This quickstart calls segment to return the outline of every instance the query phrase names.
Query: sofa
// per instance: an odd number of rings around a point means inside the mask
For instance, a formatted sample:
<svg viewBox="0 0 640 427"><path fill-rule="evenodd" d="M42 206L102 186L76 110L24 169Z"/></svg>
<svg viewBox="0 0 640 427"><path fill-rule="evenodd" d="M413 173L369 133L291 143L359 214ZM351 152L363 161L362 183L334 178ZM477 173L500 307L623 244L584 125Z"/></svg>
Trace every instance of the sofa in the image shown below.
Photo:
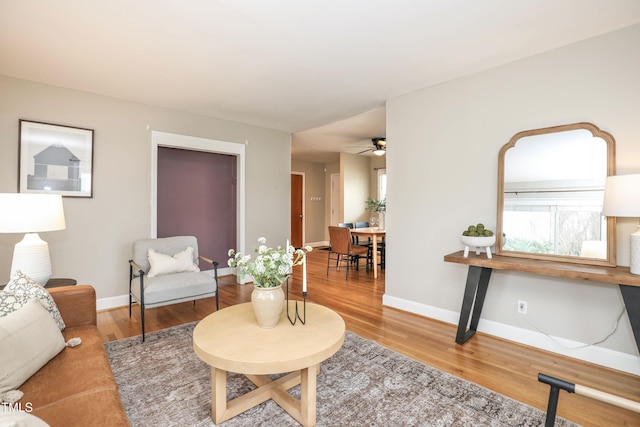
<svg viewBox="0 0 640 427"><path fill-rule="evenodd" d="M63 426L67 427L80 426L129 426L129 424L107 356L97 328L96 297L94 288L88 284L47 289L55 301L66 326L62 333L66 341L79 337L83 342L75 347L67 347L32 376L19 388L24 394L19 403L21 408L32 408L31 414L41 419L52 427Z"/></svg>

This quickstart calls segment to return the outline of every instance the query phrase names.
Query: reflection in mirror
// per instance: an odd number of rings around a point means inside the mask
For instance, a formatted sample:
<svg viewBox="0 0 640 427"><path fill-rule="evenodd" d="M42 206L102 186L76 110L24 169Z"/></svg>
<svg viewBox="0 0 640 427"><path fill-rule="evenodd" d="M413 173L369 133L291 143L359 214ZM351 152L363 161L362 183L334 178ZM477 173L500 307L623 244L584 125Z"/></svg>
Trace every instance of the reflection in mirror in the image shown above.
<svg viewBox="0 0 640 427"><path fill-rule="evenodd" d="M611 135L588 123L572 124L517 133L501 150L499 160L498 217L497 232L498 238L496 250L498 254L530 258L549 259L588 264L615 266L615 219L602 217L602 206L606 176L615 174L615 142Z"/></svg>

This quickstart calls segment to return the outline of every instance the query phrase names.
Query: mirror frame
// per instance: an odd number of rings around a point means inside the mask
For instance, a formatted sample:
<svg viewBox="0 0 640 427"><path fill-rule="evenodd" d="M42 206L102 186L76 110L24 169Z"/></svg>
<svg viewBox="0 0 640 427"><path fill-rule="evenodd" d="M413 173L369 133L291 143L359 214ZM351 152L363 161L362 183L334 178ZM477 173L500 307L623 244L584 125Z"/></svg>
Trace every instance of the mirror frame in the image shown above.
<svg viewBox="0 0 640 427"><path fill-rule="evenodd" d="M529 253L528 252L508 251L503 250L503 225L504 193L504 161L506 152L515 146L521 138L526 137L575 130L587 130L595 137L603 139L607 145L607 176L615 175L615 138L609 133L601 130L591 123L583 122L523 131L515 134L500 150L498 160L498 199L496 233L496 255L564 262L569 263L616 267L616 218L612 217L607 217L607 258L605 259L566 256L562 255Z"/></svg>

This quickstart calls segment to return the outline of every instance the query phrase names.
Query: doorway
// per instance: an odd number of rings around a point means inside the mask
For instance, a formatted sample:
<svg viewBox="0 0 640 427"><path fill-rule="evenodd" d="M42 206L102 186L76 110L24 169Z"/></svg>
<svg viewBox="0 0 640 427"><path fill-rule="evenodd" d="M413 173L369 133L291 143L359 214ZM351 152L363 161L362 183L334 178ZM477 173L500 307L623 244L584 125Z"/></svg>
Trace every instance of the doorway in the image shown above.
<svg viewBox="0 0 640 427"><path fill-rule="evenodd" d="M157 237L192 235L198 239L199 254L220 262L225 259L230 248L235 248L236 240L236 159L231 155L190 150L168 147L158 147Z"/></svg>
<svg viewBox="0 0 640 427"><path fill-rule="evenodd" d="M235 218L236 230L234 247L240 252L245 252L245 145L241 144L195 137L162 132L152 131L151 162L151 175L150 208L151 212L150 225L150 238L158 237L158 151L162 147L178 148L195 152L224 154L232 156L235 160L236 179L235 186ZM226 266L226 262L220 262L226 259L226 255L220 261L219 274L231 274L231 269ZM194 182L194 186L205 188L211 186L211 182Z"/></svg>
<svg viewBox="0 0 640 427"><path fill-rule="evenodd" d="M298 249L304 245L304 194L304 173L292 172L291 177L291 244Z"/></svg>

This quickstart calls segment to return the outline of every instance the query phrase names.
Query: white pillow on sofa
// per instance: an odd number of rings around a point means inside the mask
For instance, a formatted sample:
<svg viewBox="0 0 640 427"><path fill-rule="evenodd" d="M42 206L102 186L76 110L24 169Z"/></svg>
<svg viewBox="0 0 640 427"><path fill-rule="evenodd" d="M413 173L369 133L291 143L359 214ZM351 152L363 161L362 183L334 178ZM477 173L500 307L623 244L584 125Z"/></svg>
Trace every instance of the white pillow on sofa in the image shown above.
<svg viewBox="0 0 640 427"><path fill-rule="evenodd" d="M31 299L22 308L0 319L0 371L0 394L10 390L14 390L21 386L25 381L65 348L65 341L56 323L51 317L47 311L36 299Z"/></svg>
<svg viewBox="0 0 640 427"><path fill-rule="evenodd" d="M41 305L47 310L58 326L60 330L64 330L65 324L54 300L46 289L21 271L18 269L4 289L4 294L0 294L0 317L8 315L26 304L30 299L37 298Z"/></svg>
<svg viewBox="0 0 640 427"><path fill-rule="evenodd" d="M170 274L182 272L199 272L200 270L198 266L194 263L193 258L194 249L191 247L187 247L186 249L172 256L156 252L154 249L149 249L148 254L148 258L150 266L148 277L153 277L166 274Z"/></svg>
<svg viewBox="0 0 640 427"><path fill-rule="evenodd" d="M39 418L29 413L22 411L16 412L12 411L10 412L0 412L0 427L8 426L9 427L50 427L48 424Z"/></svg>

